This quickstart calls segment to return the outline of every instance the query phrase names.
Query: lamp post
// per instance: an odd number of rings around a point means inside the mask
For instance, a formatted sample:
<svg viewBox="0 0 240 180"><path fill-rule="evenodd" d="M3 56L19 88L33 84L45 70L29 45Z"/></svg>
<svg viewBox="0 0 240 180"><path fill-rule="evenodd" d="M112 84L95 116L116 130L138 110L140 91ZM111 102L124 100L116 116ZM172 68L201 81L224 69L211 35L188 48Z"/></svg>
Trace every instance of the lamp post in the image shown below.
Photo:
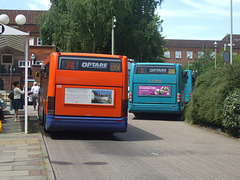
<svg viewBox="0 0 240 180"><path fill-rule="evenodd" d="M35 59L36 57L34 53L31 54L32 65L36 64L35 63Z"/></svg>
<svg viewBox="0 0 240 180"><path fill-rule="evenodd" d="M114 28L116 27L116 23L117 21L115 16L113 16L112 21L112 55L114 55Z"/></svg>
<svg viewBox="0 0 240 180"><path fill-rule="evenodd" d="M190 55L187 56L188 62L188 71L189 69L189 65Z"/></svg>
<svg viewBox="0 0 240 180"><path fill-rule="evenodd" d="M28 130L28 119L27 102L27 98L28 82L28 65L27 67L28 61L28 35L30 35L26 33L24 34L25 38L25 134L27 134ZM20 14L15 17L15 22L19 25L24 25L26 22L26 17L24 15ZM4 24L8 24L9 22L9 18L6 14L2 14L1 16L0 14L0 23ZM10 73L12 73L12 66L11 69ZM13 35L15 35L14 33Z"/></svg>
<svg viewBox="0 0 240 180"><path fill-rule="evenodd" d="M232 38L232 0L230 0L230 63L232 66L232 45L233 47Z"/></svg>
<svg viewBox="0 0 240 180"><path fill-rule="evenodd" d="M217 50L217 42L215 40L214 44L215 52L215 70L216 68L216 62Z"/></svg>

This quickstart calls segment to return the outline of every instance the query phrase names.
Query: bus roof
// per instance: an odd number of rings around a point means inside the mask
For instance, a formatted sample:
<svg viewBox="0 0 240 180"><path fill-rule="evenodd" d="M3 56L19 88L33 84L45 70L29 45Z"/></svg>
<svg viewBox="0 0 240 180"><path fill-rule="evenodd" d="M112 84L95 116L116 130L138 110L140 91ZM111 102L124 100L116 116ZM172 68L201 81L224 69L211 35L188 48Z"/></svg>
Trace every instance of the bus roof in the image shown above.
<svg viewBox="0 0 240 180"><path fill-rule="evenodd" d="M144 63L135 63L135 65L166 65L164 66L169 65L178 65L174 63L154 63L150 62L146 62Z"/></svg>
<svg viewBox="0 0 240 180"><path fill-rule="evenodd" d="M51 53L54 54L66 56L83 56L98 57L105 57L118 58L122 58L127 56L119 55L101 54L89 53L84 53L70 52L55 52Z"/></svg>

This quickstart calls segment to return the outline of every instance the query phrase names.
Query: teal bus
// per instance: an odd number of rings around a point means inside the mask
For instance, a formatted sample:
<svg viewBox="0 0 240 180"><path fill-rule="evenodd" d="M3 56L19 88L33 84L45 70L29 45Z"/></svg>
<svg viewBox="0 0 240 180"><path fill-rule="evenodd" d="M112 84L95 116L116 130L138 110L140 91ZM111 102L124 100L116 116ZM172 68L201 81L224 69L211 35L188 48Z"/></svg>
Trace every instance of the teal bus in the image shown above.
<svg viewBox="0 0 240 180"><path fill-rule="evenodd" d="M184 107L185 102L184 97L184 74L181 70L181 64L165 63L132 63L131 66L129 84L129 104L128 108L130 113L134 113L135 116L139 116L144 113L153 113L172 114L181 115Z"/></svg>

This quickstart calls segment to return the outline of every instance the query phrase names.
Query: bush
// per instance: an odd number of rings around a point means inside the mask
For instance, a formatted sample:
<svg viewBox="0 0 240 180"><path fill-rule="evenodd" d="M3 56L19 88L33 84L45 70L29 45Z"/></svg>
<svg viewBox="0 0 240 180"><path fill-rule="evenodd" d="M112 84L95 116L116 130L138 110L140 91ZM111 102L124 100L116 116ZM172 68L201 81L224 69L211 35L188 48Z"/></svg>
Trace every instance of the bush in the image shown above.
<svg viewBox="0 0 240 180"><path fill-rule="evenodd" d="M240 65L236 62L233 67L229 65L216 68L211 68L206 72L199 76L194 87L193 96L189 103L186 107L185 112L185 118L187 122L199 124L206 126L211 126L223 128L226 126L225 121L223 124L224 118L222 111L224 102L229 93L234 91L234 89L239 88L240 90Z"/></svg>
<svg viewBox="0 0 240 180"><path fill-rule="evenodd" d="M224 100L223 113L224 118L223 120L223 124L225 128L228 133L234 136L240 136L240 90L236 90L226 98L225 102Z"/></svg>

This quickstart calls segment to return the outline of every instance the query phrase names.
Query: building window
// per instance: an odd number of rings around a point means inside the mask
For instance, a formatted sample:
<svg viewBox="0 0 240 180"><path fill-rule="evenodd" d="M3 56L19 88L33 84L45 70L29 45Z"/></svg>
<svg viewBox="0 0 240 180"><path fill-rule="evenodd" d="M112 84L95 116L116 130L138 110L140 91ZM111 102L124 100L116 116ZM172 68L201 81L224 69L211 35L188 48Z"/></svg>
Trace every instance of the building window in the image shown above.
<svg viewBox="0 0 240 180"><path fill-rule="evenodd" d="M204 52L200 51L198 53L198 58L202 58L204 56Z"/></svg>
<svg viewBox="0 0 240 180"><path fill-rule="evenodd" d="M18 67L21 68L25 68L25 61L18 61ZM28 61L28 68L30 68L30 61Z"/></svg>
<svg viewBox="0 0 240 180"><path fill-rule="evenodd" d="M40 46L42 45L42 41L40 37L37 37L37 45Z"/></svg>
<svg viewBox="0 0 240 180"><path fill-rule="evenodd" d="M2 54L1 63L1 64L5 65L9 65L13 64L13 55L9 54Z"/></svg>
<svg viewBox="0 0 240 180"><path fill-rule="evenodd" d="M187 59L192 59L193 57L193 52L191 51L187 51Z"/></svg>
<svg viewBox="0 0 240 180"><path fill-rule="evenodd" d="M215 58L215 52L211 52L210 55L211 56L208 58L213 59Z"/></svg>
<svg viewBox="0 0 240 180"><path fill-rule="evenodd" d="M176 59L180 59L181 57L181 51L176 51L175 54Z"/></svg>
<svg viewBox="0 0 240 180"><path fill-rule="evenodd" d="M29 45L32 46L34 45L34 38L30 38L29 41Z"/></svg>
<svg viewBox="0 0 240 180"><path fill-rule="evenodd" d="M165 51L164 54L165 59L166 58L170 58L170 51Z"/></svg>
<svg viewBox="0 0 240 180"><path fill-rule="evenodd" d="M35 64L33 65L40 65L41 66L43 62L44 61L35 61Z"/></svg>

